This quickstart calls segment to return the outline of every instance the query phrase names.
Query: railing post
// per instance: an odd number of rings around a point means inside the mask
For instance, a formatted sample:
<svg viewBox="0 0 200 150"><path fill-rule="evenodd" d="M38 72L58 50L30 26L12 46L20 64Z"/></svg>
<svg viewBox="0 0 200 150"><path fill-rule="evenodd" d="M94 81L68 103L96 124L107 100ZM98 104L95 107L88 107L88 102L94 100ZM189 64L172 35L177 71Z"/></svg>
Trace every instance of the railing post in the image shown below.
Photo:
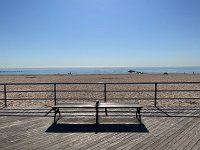
<svg viewBox="0 0 200 150"><path fill-rule="evenodd" d="M104 83L104 100L105 104L107 100L107 94L106 96L107 88L106 83ZM107 117L107 108L105 108L105 113Z"/></svg>
<svg viewBox="0 0 200 150"><path fill-rule="evenodd" d="M104 102L108 101L107 100L106 93L106 83L104 83Z"/></svg>
<svg viewBox="0 0 200 150"><path fill-rule="evenodd" d="M157 83L155 83L155 97L154 106L157 107Z"/></svg>
<svg viewBox="0 0 200 150"><path fill-rule="evenodd" d="M56 99L57 101L56 92L56 84L54 82L54 105L56 105Z"/></svg>
<svg viewBox="0 0 200 150"><path fill-rule="evenodd" d="M4 84L4 105L5 103L4 107L7 107L7 95L6 84Z"/></svg>

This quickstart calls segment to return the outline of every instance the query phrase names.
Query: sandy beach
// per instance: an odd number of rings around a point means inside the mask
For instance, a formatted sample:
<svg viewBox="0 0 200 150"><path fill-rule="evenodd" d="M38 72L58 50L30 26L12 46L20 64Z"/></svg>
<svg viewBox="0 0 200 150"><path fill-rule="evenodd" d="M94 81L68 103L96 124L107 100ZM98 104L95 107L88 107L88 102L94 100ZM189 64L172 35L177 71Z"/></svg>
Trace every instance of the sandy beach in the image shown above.
<svg viewBox="0 0 200 150"><path fill-rule="evenodd" d="M0 75L0 83L39 83L43 82L48 83L97 83L101 82L110 83L118 83L153 82L200 82L200 74L170 74L166 75L160 74L108 74L106 75ZM54 104L54 92L43 92L46 91L53 91L53 85L52 84L48 85L8 85L6 89L7 91L7 99L26 99L24 100L7 100L8 106L13 108L20 107L28 107L49 106ZM135 84L131 85L123 84L117 85L113 84L111 85L107 85L107 101L124 102L129 102L138 103L144 106L153 106L154 104L155 92L152 92L156 89L154 84ZM104 100L103 85L88 85L82 84L80 85L77 84L73 85L57 85L57 90L76 91L85 90L92 91L94 92L58 92L57 94L58 102L62 103L73 102L89 102L98 100L102 101ZM158 105L163 106L195 106L195 107L200 105L200 99L173 99L176 98L199 98L200 92L195 91L187 92L168 92L166 91L157 93ZM164 85L158 85L158 90L200 90L200 84L166 84ZM0 87L0 98L3 99L4 97L4 88L2 84ZM44 91L42 92L12 92L15 91L39 91ZM31 98L37 98L38 100L26 100ZM4 100L1 100L1 105L4 106ZM45 98L48 100L39 100ZM164 98L164 100L158 100L160 99ZM129 91L135 91L133 92L127 92ZM124 92L117 92L122 91Z"/></svg>

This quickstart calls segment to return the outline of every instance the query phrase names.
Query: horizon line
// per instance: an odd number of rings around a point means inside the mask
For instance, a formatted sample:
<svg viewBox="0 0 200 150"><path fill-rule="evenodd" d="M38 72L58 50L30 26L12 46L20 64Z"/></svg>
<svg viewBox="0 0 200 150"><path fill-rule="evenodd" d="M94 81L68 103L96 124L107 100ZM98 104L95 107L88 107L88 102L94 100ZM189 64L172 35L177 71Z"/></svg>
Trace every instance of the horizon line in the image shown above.
<svg viewBox="0 0 200 150"><path fill-rule="evenodd" d="M62 68L137 68L141 67L142 69L142 67L147 68L145 67L150 68L148 67L156 68L161 67L165 68L170 67L172 68L177 67L200 67L200 66L57 66L53 67L6 67L0 68L1 69L47 69Z"/></svg>

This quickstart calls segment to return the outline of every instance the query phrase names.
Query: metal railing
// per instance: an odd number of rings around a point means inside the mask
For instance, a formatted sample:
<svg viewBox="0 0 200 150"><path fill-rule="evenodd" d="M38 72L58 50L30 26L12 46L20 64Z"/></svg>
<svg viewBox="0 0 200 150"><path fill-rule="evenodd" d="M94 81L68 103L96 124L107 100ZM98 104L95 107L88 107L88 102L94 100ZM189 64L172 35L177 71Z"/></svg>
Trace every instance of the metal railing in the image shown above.
<svg viewBox="0 0 200 150"><path fill-rule="evenodd" d="M103 93L103 98L104 102L106 102L110 99L119 99L124 100L122 99L129 100L133 99L136 100L153 100L154 102L154 106L157 107L158 100L165 100L169 99L174 100L180 99L181 100L200 100L200 97L168 97L165 96L161 97L163 93L183 93L200 92L200 82L145 82L123 83L107 83L99 82L97 83L1 83L0 86L2 90L0 90L0 94L4 96L0 99L0 100L5 102L4 103L4 107L7 107L9 99L10 100L52 100L54 101L54 105L56 105L58 100L61 100L70 99L66 97L58 97L57 94L60 93L85 93L90 92ZM54 97L48 98L36 98L38 97L30 98L9 98L8 95L10 93L35 93L33 92L44 93L42 92L52 93ZM108 95L110 93L128 93L126 92L133 93L151 93L152 97L128 98L122 98L124 97L119 98L117 97L113 98L109 98ZM56 88L60 85L96 85L100 86L100 90L91 90L83 89L77 90L69 89L71 90L60 89ZM51 86L52 84L52 90L8 90L8 87L13 86L28 86L26 85L31 86L47 85ZM151 89L143 89L141 90L136 87L135 86L134 90L115 89L117 87L121 85L126 85L130 86L135 85L142 85L146 86L147 85L151 86ZM174 88L176 89L166 89L162 87L164 85L171 85L179 87L180 89ZM182 85L186 85L190 87L191 88L182 88L181 84ZM109 90L108 86L116 86L113 91L112 87ZM79 98L80 99L84 100L85 99L90 99L88 98ZM200 96L200 93L195 95L199 96L198 95ZM99 100L99 97L95 99ZM157 95L161 94L161 96ZM79 99L75 98L73 99ZM194 86L195 88L192 87Z"/></svg>

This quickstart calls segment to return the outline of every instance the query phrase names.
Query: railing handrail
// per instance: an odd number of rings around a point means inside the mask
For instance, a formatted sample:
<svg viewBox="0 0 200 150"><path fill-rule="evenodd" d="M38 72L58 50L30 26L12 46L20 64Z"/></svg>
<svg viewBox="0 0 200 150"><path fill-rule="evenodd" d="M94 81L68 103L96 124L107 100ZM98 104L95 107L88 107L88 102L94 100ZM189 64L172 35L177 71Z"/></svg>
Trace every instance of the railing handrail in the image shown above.
<svg viewBox="0 0 200 150"><path fill-rule="evenodd" d="M192 82L43 82L27 83L29 82L25 83L20 82L16 83L0 83L0 85L36 85L41 84L41 85L45 84L49 85L47 84L200 84L200 82L194 81Z"/></svg>

